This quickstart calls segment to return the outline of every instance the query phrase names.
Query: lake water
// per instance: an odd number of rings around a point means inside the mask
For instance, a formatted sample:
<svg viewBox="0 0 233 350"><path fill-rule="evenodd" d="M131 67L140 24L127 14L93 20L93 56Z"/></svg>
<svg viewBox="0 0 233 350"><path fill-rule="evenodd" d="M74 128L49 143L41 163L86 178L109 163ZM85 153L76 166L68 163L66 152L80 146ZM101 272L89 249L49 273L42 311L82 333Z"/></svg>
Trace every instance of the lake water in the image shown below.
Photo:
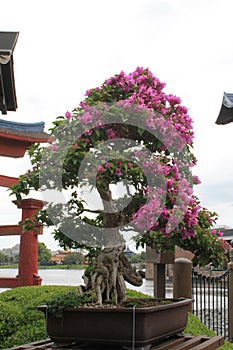
<svg viewBox="0 0 233 350"><path fill-rule="evenodd" d="M42 285L78 285L83 284L82 277L84 270L67 269L68 270L62 269L43 269L38 271L38 273L42 278ZM132 286L131 284L126 283L127 288L133 289L144 293L153 296L153 280L143 280L143 285L139 287ZM0 269L0 277L15 277L18 273L17 269ZM172 291L168 289L165 297L172 297ZM0 288L0 292L7 290L7 289Z"/></svg>

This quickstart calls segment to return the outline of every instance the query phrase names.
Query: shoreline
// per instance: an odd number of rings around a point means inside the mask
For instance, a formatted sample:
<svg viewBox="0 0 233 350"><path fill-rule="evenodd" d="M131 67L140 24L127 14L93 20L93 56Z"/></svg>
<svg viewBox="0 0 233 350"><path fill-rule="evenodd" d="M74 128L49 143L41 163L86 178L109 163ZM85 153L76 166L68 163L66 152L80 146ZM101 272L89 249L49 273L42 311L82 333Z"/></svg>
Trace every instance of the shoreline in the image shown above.
<svg viewBox="0 0 233 350"><path fill-rule="evenodd" d="M87 265L60 265L42 266L38 265L38 270L47 269L62 269L67 270L72 269L81 270L86 269ZM9 265L0 265L0 269L18 269L18 264L11 264Z"/></svg>

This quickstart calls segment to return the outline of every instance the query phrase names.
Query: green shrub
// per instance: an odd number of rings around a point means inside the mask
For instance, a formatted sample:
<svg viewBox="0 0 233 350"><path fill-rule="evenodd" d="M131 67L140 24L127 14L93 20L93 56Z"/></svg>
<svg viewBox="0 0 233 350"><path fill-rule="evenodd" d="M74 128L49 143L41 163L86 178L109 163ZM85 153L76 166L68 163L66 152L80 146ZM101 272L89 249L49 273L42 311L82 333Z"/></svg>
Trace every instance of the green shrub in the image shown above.
<svg viewBox="0 0 233 350"><path fill-rule="evenodd" d="M0 301L0 341L4 341L4 339L13 333L14 333L15 329L20 326L23 319L23 315L22 315L20 307L17 305L13 305Z"/></svg>
<svg viewBox="0 0 233 350"><path fill-rule="evenodd" d="M6 291L0 294L0 349L7 349L11 347L47 338L44 313L37 310L37 306L49 303L52 299L56 298L65 293L71 292L76 290L76 287L68 286L35 286L33 287L22 287Z"/></svg>
<svg viewBox="0 0 233 350"><path fill-rule="evenodd" d="M202 323L200 321L197 316L196 316L191 313L189 313L187 326L186 327L184 331L187 334L191 334L196 336L203 335L209 336L212 337L216 335L216 334L205 325Z"/></svg>
<svg viewBox="0 0 233 350"><path fill-rule="evenodd" d="M189 313L187 326L186 327L184 331L184 333L189 334L196 335L194 336L205 335L211 337L215 336L217 334L216 333L209 329L207 326L200 322L200 321L197 316L196 316L191 313ZM230 342L225 341L224 345L218 348L220 350L226 350L233 349L233 344L229 343Z"/></svg>
<svg viewBox="0 0 233 350"><path fill-rule="evenodd" d="M44 339L48 338L46 331L45 322L44 316L42 319L37 319L36 322L31 323L22 325L21 327L17 329L14 333L7 337L3 343L2 341L1 347L2 345L1 349L8 349L9 347L13 347L18 345L27 344L35 341Z"/></svg>
<svg viewBox="0 0 233 350"><path fill-rule="evenodd" d="M126 294L127 297L132 298L151 298L151 296L149 295L144 294L138 291L130 289L127 289Z"/></svg>

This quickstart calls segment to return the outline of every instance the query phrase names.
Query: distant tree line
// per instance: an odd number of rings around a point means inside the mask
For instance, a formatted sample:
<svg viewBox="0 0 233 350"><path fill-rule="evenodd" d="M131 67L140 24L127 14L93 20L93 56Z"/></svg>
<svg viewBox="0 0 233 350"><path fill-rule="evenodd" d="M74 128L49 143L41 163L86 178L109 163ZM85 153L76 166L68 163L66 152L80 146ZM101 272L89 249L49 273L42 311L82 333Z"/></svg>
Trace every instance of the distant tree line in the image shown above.
<svg viewBox="0 0 233 350"><path fill-rule="evenodd" d="M38 245L38 265L45 266L51 265L55 265L57 263L52 261L51 260L52 254L50 250L48 249L44 243L39 242ZM64 261L63 259L62 264L67 265L85 264L85 255L80 252L70 252L64 256Z"/></svg>
<svg viewBox="0 0 233 350"><path fill-rule="evenodd" d="M41 266L45 266L54 265L57 263L50 260L52 256L51 250L44 244L46 243L39 242L38 245L38 265ZM85 262L85 255L80 252L71 252L65 256L63 261L62 264L69 265L80 264L84 264ZM19 254L12 256L8 254L0 252L0 265L6 265L15 264L19 262Z"/></svg>
<svg viewBox="0 0 233 350"><path fill-rule="evenodd" d="M137 254L135 254L129 258L129 261L132 263L141 263L141 264L145 263L146 257L146 253L147 252L143 251Z"/></svg>

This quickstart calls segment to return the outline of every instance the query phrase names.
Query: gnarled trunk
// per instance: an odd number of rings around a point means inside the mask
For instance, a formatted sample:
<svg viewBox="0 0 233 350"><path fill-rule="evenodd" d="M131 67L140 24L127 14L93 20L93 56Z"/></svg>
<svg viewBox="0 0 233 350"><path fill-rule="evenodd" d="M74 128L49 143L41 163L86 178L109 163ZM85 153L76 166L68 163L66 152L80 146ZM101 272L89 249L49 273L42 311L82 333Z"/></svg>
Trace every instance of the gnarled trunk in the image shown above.
<svg viewBox="0 0 233 350"><path fill-rule="evenodd" d="M132 285L139 286L142 284L142 278L139 273L134 270L124 253L124 246L118 246L120 247L105 248L101 251L97 258L92 270L86 269L83 277L85 285L85 290L91 290L96 293L97 301L98 304L102 304L104 302L113 302L115 305L125 298L126 288L125 281L132 284Z"/></svg>
<svg viewBox="0 0 233 350"><path fill-rule="evenodd" d="M110 301L116 304L120 302L125 297L126 289L125 280L133 285L140 286L142 283L142 278L132 267L124 253L125 245L125 241L122 235L119 231L122 219L119 214L113 202L110 188L106 191L98 190L102 199L104 210L103 228L104 230L104 242L105 246L96 259L94 263L93 269L87 269L84 274L83 278L85 283L85 290L90 289L96 293L98 305L104 302Z"/></svg>

